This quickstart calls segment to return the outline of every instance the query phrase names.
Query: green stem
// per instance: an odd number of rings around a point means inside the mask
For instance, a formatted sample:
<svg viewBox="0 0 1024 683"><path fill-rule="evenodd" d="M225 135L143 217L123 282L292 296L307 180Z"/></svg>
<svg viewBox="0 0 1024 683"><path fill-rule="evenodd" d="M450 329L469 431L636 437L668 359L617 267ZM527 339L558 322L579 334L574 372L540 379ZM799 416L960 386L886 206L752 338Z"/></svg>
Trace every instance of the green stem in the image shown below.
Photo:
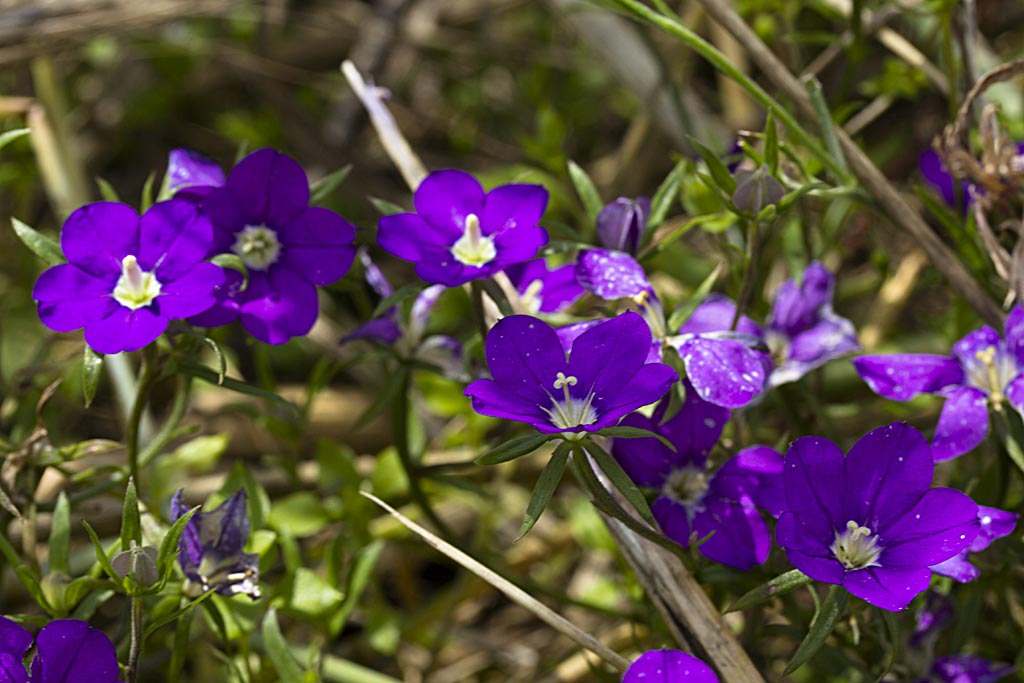
<svg viewBox="0 0 1024 683"><path fill-rule="evenodd" d="M747 263L744 272L741 287L730 328L730 330L735 330L741 315L749 306L753 293L754 285L757 275L758 254L760 250L760 222L755 219L749 223L747 239Z"/></svg>
<svg viewBox="0 0 1024 683"><path fill-rule="evenodd" d="M403 364L399 369L398 384L392 407L392 415L394 442L400 461L408 479L410 495L413 500L438 531L441 536L450 539L454 538L449 528L440 518L431 506L427 497L421 486L421 471L418 464L414 462L410 445L408 425L410 414L410 404L409 397L412 387L412 371L408 365Z"/></svg>
<svg viewBox="0 0 1024 683"><path fill-rule="evenodd" d="M156 350L152 344L143 349L141 365L136 394L131 409L126 427L126 443L129 474L134 480L137 489L141 489L141 482L139 475L140 426L146 406L149 393L156 374Z"/></svg>
<svg viewBox="0 0 1024 683"><path fill-rule="evenodd" d="M143 602L141 596L136 595L131 597L130 639L129 656L126 668L126 683L137 683L139 662L142 651L142 642L143 632L142 628L143 618Z"/></svg>
<svg viewBox="0 0 1024 683"><path fill-rule="evenodd" d="M188 654L188 647L192 622L194 614L191 610L183 613L177 620L175 631L174 644L167 678L170 683L176 683L180 680ZM183 610L191 602L187 597L182 596L180 605Z"/></svg>
<svg viewBox="0 0 1024 683"><path fill-rule="evenodd" d="M142 449L138 459L141 467L145 467L150 461L154 459L173 437L185 414L191 397L192 377L183 373L178 373L176 393L169 413L163 425L150 442Z"/></svg>
<svg viewBox="0 0 1024 683"><path fill-rule="evenodd" d="M615 0L613 1L630 14L647 22L678 38L682 42L702 56L721 72L733 80L745 90L760 104L771 111L777 120L783 124L797 140L825 165L838 178L846 178L843 165L832 157L799 123L796 119L753 80L732 64L730 60L713 46L680 22L677 17L659 13L636 0Z"/></svg>

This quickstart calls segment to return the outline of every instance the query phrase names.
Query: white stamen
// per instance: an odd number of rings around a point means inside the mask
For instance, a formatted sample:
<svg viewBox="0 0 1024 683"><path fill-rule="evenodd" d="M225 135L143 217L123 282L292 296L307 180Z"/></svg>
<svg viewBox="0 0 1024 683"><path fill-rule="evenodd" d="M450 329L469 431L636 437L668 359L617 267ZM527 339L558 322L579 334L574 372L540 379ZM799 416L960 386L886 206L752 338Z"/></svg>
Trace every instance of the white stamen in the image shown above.
<svg viewBox="0 0 1024 683"><path fill-rule="evenodd" d="M142 271L138 264L137 258L133 255L126 255L122 261L122 274L116 284L112 294L114 299L124 306L132 310L148 306L161 294L161 284L156 278L154 273Z"/></svg>
<svg viewBox="0 0 1024 683"><path fill-rule="evenodd" d="M878 561L883 549L877 545L877 538L870 528L861 525L850 519L844 532L835 531L835 539L830 549L834 556L848 569L860 569L873 566L881 566Z"/></svg>
<svg viewBox="0 0 1024 683"><path fill-rule="evenodd" d="M236 241L231 247L231 251L240 256L248 269L255 270L266 270L280 258L281 246L275 231L262 224L260 225L247 225L236 234Z"/></svg>

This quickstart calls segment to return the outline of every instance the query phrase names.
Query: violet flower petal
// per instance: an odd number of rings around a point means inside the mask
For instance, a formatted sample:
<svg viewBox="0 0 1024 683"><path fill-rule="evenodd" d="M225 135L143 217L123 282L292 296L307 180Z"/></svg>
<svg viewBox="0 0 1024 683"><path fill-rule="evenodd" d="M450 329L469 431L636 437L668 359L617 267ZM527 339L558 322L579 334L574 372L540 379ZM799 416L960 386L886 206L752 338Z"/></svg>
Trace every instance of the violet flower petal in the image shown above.
<svg viewBox="0 0 1024 683"><path fill-rule="evenodd" d="M976 536L980 525L977 504L962 492L947 488L936 488L926 491L917 504L898 519L879 532L879 543L884 549L879 561L885 568L908 569L933 565L948 559L969 546Z"/></svg>
<svg viewBox="0 0 1024 683"><path fill-rule="evenodd" d="M632 481L638 485L649 488L659 488L674 467L683 467L691 462L692 454L689 450L679 449L675 453L659 440L652 438L622 439L618 438L613 441L612 453ZM660 428L656 422L639 413L633 413L623 418L620 425L663 433L664 427Z"/></svg>
<svg viewBox="0 0 1024 683"><path fill-rule="evenodd" d="M631 255L619 251L596 249L588 249L580 252L575 268L575 275L579 284L602 299L609 300L633 297L643 292L653 291L649 281L641 265Z"/></svg>
<svg viewBox="0 0 1024 683"><path fill-rule="evenodd" d="M510 184L497 187L487 193L483 201L483 210L479 217L482 235L487 236L518 229L535 227L540 221L546 209L549 197L547 190L543 186L532 184Z"/></svg>
<svg viewBox="0 0 1024 683"><path fill-rule="evenodd" d="M813 326L795 335L789 342L787 355L780 365L771 372L769 384L775 386L799 379L812 370L830 361L861 349L852 322L830 313Z"/></svg>
<svg viewBox="0 0 1024 683"><path fill-rule="evenodd" d="M192 150L183 148L177 148L170 151L168 160L167 179L167 188L171 193L175 193L184 188L197 187L217 187L225 184L225 175L220 166L205 156Z"/></svg>
<svg viewBox="0 0 1024 683"><path fill-rule="evenodd" d="M188 201L171 200L154 204L141 218L139 232L139 249L136 254L140 268L147 272L155 272L156 279L163 284L181 277L206 257L213 239L213 227L206 215Z"/></svg>
<svg viewBox="0 0 1024 683"><path fill-rule="evenodd" d="M80 207L69 216L62 227L60 239L63 252L68 261L97 278L105 279L113 276L115 281L120 274L124 256L139 253L139 215L130 206L116 202L96 202Z"/></svg>
<svg viewBox="0 0 1024 683"><path fill-rule="evenodd" d="M649 363L642 366L626 384L617 386L613 394L609 388L608 393L595 395L593 404L599 416L593 426L595 430L614 425L624 416L636 409L655 402L664 397L669 389L678 379L676 372L667 365L659 363Z"/></svg>
<svg viewBox="0 0 1024 683"><path fill-rule="evenodd" d="M967 334L952 346L952 355L959 360L963 368L970 374L970 368L977 366L981 363L977 356L978 352L986 350L990 347L998 348L1002 346L1002 339L998 332L991 327L986 325Z"/></svg>
<svg viewBox="0 0 1024 683"><path fill-rule="evenodd" d="M808 527L795 513L787 511L780 516L776 528L776 543L785 550L787 558L791 564L813 579L832 584L841 584L846 573L844 567L834 556L829 549L826 540L818 537L819 529Z"/></svg>
<svg viewBox="0 0 1024 683"><path fill-rule="evenodd" d="M485 193L479 182L471 175L460 170L446 169L430 173L420 184L414 194L414 204L416 212L448 237L444 242L450 246L462 233L466 218L470 213L482 218L485 201Z"/></svg>
<svg viewBox="0 0 1024 683"><path fill-rule="evenodd" d="M547 407L555 390L553 384L559 371L568 373L568 365L554 330L544 322L530 316L514 315L503 318L488 333L485 344L487 362L492 376L504 389L536 404Z"/></svg>
<svg viewBox="0 0 1024 683"><path fill-rule="evenodd" d="M684 548L689 547L691 532L688 513L686 507L680 503L666 496L659 496L652 505L651 510L658 524L665 536L674 541Z"/></svg>
<svg viewBox="0 0 1024 683"><path fill-rule="evenodd" d="M957 199L956 184L952 176L946 168L942 159L936 151L930 148L921 153L919 160L919 167L923 177L941 196L945 203L951 207L957 206Z"/></svg>
<svg viewBox="0 0 1024 683"><path fill-rule="evenodd" d="M226 188L246 224L272 226L276 228L287 225L308 207L310 199L308 179L302 167L291 158L273 149L265 148L249 154L232 169L226 181Z"/></svg>
<svg viewBox="0 0 1024 683"><path fill-rule="evenodd" d="M29 683L28 674L21 659L13 656L5 652L0 652L0 683Z"/></svg>
<svg viewBox="0 0 1024 683"><path fill-rule="evenodd" d="M728 408L738 408L747 404L764 389L766 375L762 355L739 341L695 336L683 341L679 348L689 381L703 400Z"/></svg>
<svg viewBox="0 0 1024 683"><path fill-rule="evenodd" d="M217 302L216 289L226 284L225 270L213 264L204 262L196 265L190 271L163 287L157 301L158 309L161 316L170 319L182 319L204 312Z"/></svg>
<svg viewBox="0 0 1024 683"><path fill-rule="evenodd" d="M716 473L708 490L721 497L738 501L742 495L748 496L757 507L765 510L774 517L781 515L787 508L782 476L784 465L783 456L774 449L767 446L756 445L743 449L725 463Z"/></svg>
<svg viewBox="0 0 1024 683"><path fill-rule="evenodd" d="M963 368L955 359L949 357L929 354L890 354L862 356L852 360L856 370L874 392L886 398L899 401L906 401L921 393L935 393L947 387L962 384L965 380Z"/></svg>
<svg viewBox="0 0 1024 683"><path fill-rule="evenodd" d="M968 583L977 579L981 574L980 570L969 562L970 551L964 550L947 560L931 566L930 569L934 573L951 578L960 583Z"/></svg>
<svg viewBox="0 0 1024 683"><path fill-rule="evenodd" d="M366 280L375 293L383 299L393 294L394 290L384 274L376 264L372 261L366 248L361 246L357 251L357 255L364 267Z"/></svg>
<svg viewBox="0 0 1024 683"><path fill-rule="evenodd" d="M1005 324L1005 334L1006 346L1019 365L1024 366L1024 308L1017 302L1008 314Z"/></svg>
<svg viewBox="0 0 1024 683"><path fill-rule="evenodd" d="M771 534L761 514L749 500L738 502L726 500L708 495L704 499L704 509L695 513L694 526L698 539L714 534L699 546L700 552L709 559L744 571L763 563L767 558L771 545Z"/></svg>
<svg viewBox="0 0 1024 683"><path fill-rule="evenodd" d="M934 461L939 462L957 457L975 448L984 440L989 428L988 402L985 393L973 387L963 386L950 390L936 427L932 445Z"/></svg>
<svg viewBox="0 0 1024 683"><path fill-rule="evenodd" d="M36 638L37 654L31 665L31 679L33 683L113 683L118 679L119 671L115 648L107 636L102 632L92 628L84 621L73 619L54 620L41 629Z"/></svg>
<svg viewBox="0 0 1024 683"><path fill-rule="evenodd" d="M794 280L786 280L775 296L771 318L771 326L792 338L813 325L818 319L819 310L824 306L831 304L835 278L818 262L812 262L805 270L802 283L798 285Z"/></svg>
<svg viewBox="0 0 1024 683"><path fill-rule="evenodd" d="M502 385L492 379L478 379L470 384L464 393L471 398L472 409L480 414L510 420L527 422L540 431L547 433L556 433L562 431L552 425L548 416L537 402L523 397L506 390Z"/></svg>
<svg viewBox="0 0 1024 683"><path fill-rule="evenodd" d="M157 315L149 306L133 310L123 306L117 306L109 315L101 319L88 321L85 327L85 339L88 345L98 353L107 354L136 351L155 341L167 329L168 319Z"/></svg>
<svg viewBox="0 0 1024 683"><path fill-rule="evenodd" d="M826 494L822 489L822 482L827 482L830 489L838 491L848 490L844 454L835 444L824 438L811 436L799 438L792 443L784 458L783 479L788 510L796 515L826 550L834 539L835 530L844 528L849 517L845 510L842 496Z"/></svg>
<svg viewBox="0 0 1024 683"><path fill-rule="evenodd" d="M705 663L689 654L676 650L654 650L646 652L633 662L623 676L622 683L719 683L718 677Z"/></svg>
<svg viewBox="0 0 1024 683"><path fill-rule="evenodd" d="M32 645L33 638L30 632L19 624L8 618L0 616L0 653L11 655L19 661L23 659Z"/></svg>
<svg viewBox="0 0 1024 683"><path fill-rule="evenodd" d="M969 547L970 551L977 552L985 549L995 540L1007 536L1013 532L1016 526L1019 516L1018 514L986 506L978 505L980 526L978 535Z"/></svg>
<svg viewBox="0 0 1024 683"><path fill-rule="evenodd" d="M869 567L847 572L841 584L852 594L878 607L891 611L900 611L906 608L915 597L929 587L932 573L927 569L900 570L881 567Z"/></svg>
<svg viewBox="0 0 1024 683"><path fill-rule="evenodd" d="M711 332L730 331L736 310L736 305L731 299L719 294L711 294L696 308L691 316L678 330L679 334L705 334ZM745 315L740 315L735 328L735 332L763 339L764 331L759 325Z"/></svg>
<svg viewBox="0 0 1024 683"><path fill-rule="evenodd" d="M318 314L317 289L305 279L288 269L278 268L267 273L251 272L249 286L239 307L240 315L243 327L256 338L268 344L280 344L288 341L291 337L304 335L312 329Z"/></svg>
<svg viewBox="0 0 1024 683"><path fill-rule="evenodd" d="M302 276L314 285L328 285L338 280L348 272L354 260L355 254L354 242L356 231L354 226L338 214L322 207L307 207L290 222L278 230L278 237L282 245L281 263Z"/></svg>
<svg viewBox="0 0 1024 683"><path fill-rule="evenodd" d="M982 658L969 655L957 655L937 660L934 662L931 670L934 675L938 676L942 683L992 683L1014 672L1015 666L991 662Z"/></svg>
<svg viewBox="0 0 1024 683"><path fill-rule="evenodd" d="M457 232L442 229L428 222L422 217L413 213L401 213L381 217L378 223L377 242L381 248L399 258L411 261L417 261L421 258L423 245L427 244L437 247L445 247L458 238Z"/></svg>
<svg viewBox="0 0 1024 683"><path fill-rule="evenodd" d="M626 312L585 331L574 341L569 359L568 374L578 378L578 384L572 387L581 398L591 393L596 394L595 407L599 408L598 401L604 401L631 380L644 364L651 341L651 331L641 316L632 312Z"/></svg>
<svg viewBox="0 0 1024 683"><path fill-rule="evenodd" d="M44 325L58 332L69 332L82 328L91 320L103 318L111 314L120 305L110 296L115 286L116 279L99 279L71 264L59 264L44 271L37 280L33 288L32 297L38 304L38 314Z"/></svg>

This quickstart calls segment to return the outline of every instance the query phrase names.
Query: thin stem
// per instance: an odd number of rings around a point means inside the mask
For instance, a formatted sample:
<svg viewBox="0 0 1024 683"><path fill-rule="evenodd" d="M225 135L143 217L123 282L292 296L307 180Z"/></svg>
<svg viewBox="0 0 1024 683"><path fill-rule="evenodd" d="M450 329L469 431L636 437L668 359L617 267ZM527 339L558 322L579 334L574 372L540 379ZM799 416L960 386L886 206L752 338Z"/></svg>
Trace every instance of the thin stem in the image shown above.
<svg viewBox="0 0 1024 683"><path fill-rule="evenodd" d="M483 286L477 281L472 281L470 285L472 304L474 314L477 319L478 328L481 336L481 343L485 344L488 330L485 314L483 298Z"/></svg>
<svg viewBox="0 0 1024 683"><path fill-rule="evenodd" d="M150 345L143 349L141 366L136 393L126 426L126 443L129 474L134 480L137 488L141 488L141 481L139 475L139 439L141 421L146 408L147 400L156 371L156 348Z"/></svg>
<svg viewBox="0 0 1024 683"><path fill-rule="evenodd" d="M453 539L453 535L448 527L433 509L421 486L421 478L422 472L417 464L413 460L409 438L408 422L410 415L410 404L409 397L412 381L411 367L403 364L399 369L398 384L392 407L392 415L394 442L400 461L408 479L410 496L443 537Z"/></svg>
<svg viewBox="0 0 1024 683"><path fill-rule="evenodd" d="M177 390L169 413L163 425L141 452L138 459L141 467L145 467L151 460L155 458L173 437L187 410L191 394L192 376L181 373L177 378Z"/></svg>
<svg viewBox="0 0 1024 683"><path fill-rule="evenodd" d="M137 683L139 662L142 653L143 619L143 602L141 596L136 595L131 597L130 642L128 662L126 666L126 677L127 683Z"/></svg>
<svg viewBox="0 0 1024 683"><path fill-rule="evenodd" d="M760 224L759 220L752 220L748 227L748 238L747 263L744 272L741 288L730 327L734 331L742 314L748 307L753 294L754 284L757 277L757 270L758 256L760 249Z"/></svg>

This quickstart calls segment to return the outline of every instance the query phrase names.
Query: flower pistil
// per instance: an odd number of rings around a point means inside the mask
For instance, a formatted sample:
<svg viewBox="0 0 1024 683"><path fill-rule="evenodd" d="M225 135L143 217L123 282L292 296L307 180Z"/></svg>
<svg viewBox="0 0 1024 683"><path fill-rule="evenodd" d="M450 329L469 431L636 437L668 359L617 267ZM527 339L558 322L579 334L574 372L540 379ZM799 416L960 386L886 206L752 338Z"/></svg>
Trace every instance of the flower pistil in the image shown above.
<svg viewBox="0 0 1024 683"><path fill-rule="evenodd" d="M878 560L883 549L877 545L877 537L870 528L859 524L853 520L849 520L843 532L836 531L834 541L830 547L832 553L846 569L860 569L872 566L880 566Z"/></svg>
<svg viewBox="0 0 1024 683"><path fill-rule="evenodd" d="M463 235L452 245L451 252L455 259L461 263L468 266L482 267L491 261L498 255L493 239L482 235L479 219L476 215L471 213L466 216Z"/></svg>
<svg viewBox="0 0 1024 683"><path fill-rule="evenodd" d="M122 273L116 284L113 294L114 299L124 306L132 310L148 306L161 294L161 284L156 278L153 272L142 271L135 256L130 254L124 257L122 261Z"/></svg>

